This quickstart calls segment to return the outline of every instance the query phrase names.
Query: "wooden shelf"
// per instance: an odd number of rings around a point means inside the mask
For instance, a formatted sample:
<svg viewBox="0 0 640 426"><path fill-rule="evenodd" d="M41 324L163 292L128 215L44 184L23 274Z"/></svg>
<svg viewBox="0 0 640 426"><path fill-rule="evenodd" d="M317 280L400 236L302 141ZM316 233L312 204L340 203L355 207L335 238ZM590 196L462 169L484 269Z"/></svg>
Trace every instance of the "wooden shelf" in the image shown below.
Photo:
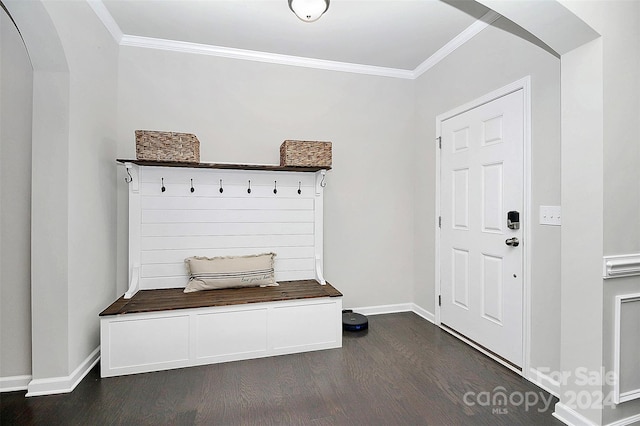
<svg viewBox="0 0 640 426"><path fill-rule="evenodd" d="M268 165L239 164L217 163L192 163L184 162L162 161L136 160L118 159L116 161L120 163L130 163L142 166L169 167L188 168L222 169L243 170L274 171L303 172L316 172L322 170L330 170L332 167L298 167L290 166Z"/></svg>

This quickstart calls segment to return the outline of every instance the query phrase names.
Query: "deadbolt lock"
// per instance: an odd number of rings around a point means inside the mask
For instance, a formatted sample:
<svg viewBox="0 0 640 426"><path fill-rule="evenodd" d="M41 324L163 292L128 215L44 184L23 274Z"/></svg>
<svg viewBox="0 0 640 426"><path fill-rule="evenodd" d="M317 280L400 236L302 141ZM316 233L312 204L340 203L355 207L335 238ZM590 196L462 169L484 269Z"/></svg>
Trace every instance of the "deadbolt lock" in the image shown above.
<svg viewBox="0 0 640 426"><path fill-rule="evenodd" d="M518 211L509 211L507 214L507 227L510 229L514 230L518 230L520 227L520 216Z"/></svg>

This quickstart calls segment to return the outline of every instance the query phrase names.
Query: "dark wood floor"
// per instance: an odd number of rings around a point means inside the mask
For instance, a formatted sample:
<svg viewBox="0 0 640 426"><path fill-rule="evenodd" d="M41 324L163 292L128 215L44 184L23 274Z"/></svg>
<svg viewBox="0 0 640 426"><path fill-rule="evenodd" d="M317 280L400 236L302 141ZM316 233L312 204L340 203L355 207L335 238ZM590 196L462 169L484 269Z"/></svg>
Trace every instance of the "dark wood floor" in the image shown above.
<svg viewBox="0 0 640 426"><path fill-rule="evenodd" d="M494 425L541 424L562 425L552 415L556 398L544 409L550 395L412 313L400 313L369 317L369 332L351 333L345 332L342 349L338 349L113 378L100 379L98 367L94 368L71 394L24 398L24 392L3 393L0 397L0 424L144 425L286 425L295 424L324 425ZM512 400L504 406L499 399L491 402L501 392ZM537 405L526 407L524 400L539 400Z"/></svg>

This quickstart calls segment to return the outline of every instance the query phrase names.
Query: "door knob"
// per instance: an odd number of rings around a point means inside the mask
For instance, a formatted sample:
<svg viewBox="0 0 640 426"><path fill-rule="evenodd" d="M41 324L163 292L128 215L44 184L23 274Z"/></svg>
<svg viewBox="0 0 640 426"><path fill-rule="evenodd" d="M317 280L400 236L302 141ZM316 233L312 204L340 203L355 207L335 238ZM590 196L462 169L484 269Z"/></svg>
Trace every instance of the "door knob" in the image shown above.
<svg viewBox="0 0 640 426"><path fill-rule="evenodd" d="M505 244L509 246L516 247L519 245L519 241L518 238L514 237L513 237L505 240Z"/></svg>

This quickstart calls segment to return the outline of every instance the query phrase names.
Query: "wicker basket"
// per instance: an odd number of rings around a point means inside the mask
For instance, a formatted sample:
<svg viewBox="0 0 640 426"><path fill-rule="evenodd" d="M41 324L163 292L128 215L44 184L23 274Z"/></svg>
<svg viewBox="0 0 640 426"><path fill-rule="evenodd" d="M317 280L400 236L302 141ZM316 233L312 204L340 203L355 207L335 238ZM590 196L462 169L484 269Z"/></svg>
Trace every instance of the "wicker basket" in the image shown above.
<svg viewBox="0 0 640 426"><path fill-rule="evenodd" d="M200 162L200 143L195 134L185 133L139 130L135 130L136 142L136 156L137 160L168 161L198 163Z"/></svg>
<svg viewBox="0 0 640 426"><path fill-rule="evenodd" d="M332 146L331 142L308 141L286 140L280 145L280 166L310 167L325 167L330 168L332 164Z"/></svg>

